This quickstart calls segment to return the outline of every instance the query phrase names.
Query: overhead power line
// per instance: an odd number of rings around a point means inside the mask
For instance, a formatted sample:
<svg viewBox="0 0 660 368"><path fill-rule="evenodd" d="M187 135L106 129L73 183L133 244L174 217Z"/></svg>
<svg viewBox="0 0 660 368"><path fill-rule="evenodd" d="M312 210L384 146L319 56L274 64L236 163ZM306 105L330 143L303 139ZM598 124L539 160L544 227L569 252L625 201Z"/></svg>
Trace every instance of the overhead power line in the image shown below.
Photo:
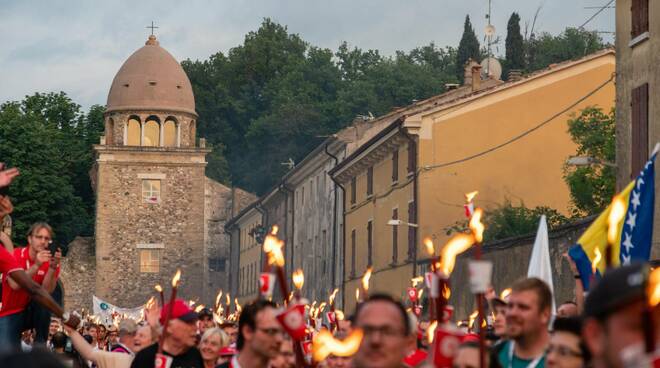
<svg viewBox="0 0 660 368"><path fill-rule="evenodd" d="M607 4L603 6L586 21L579 27L577 28L582 29L590 22L601 13L601 12L610 7L611 4L614 3L615 0L610 0Z"/></svg>
<svg viewBox="0 0 660 368"><path fill-rule="evenodd" d="M433 169L445 167L465 162L485 155L511 144L521 139L546 125L558 117L569 111L596 93L614 80L615 76L613 73L612 76L607 80L590 92L559 112L535 126L508 140L500 144L480 152L461 159L439 164L423 166L418 171L427 171Z"/></svg>

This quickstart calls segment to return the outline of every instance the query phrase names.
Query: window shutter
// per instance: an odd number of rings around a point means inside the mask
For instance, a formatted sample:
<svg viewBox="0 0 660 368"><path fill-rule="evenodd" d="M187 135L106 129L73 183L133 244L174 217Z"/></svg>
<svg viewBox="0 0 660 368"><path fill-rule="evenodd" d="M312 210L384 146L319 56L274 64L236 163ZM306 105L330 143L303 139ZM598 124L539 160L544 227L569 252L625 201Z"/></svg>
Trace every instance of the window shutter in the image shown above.
<svg viewBox="0 0 660 368"><path fill-rule="evenodd" d="M373 228L373 224L372 221L368 221L367 226L367 239L368 255L367 260L368 266L372 266L373 264L373 236L372 232Z"/></svg>
<svg viewBox="0 0 660 368"><path fill-rule="evenodd" d="M392 153L392 182L397 182L398 180L398 164L399 154L398 149Z"/></svg>
<svg viewBox="0 0 660 368"><path fill-rule="evenodd" d="M351 180L351 204L355 204L356 202L356 177L353 177Z"/></svg>
<svg viewBox="0 0 660 368"><path fill-rule="evenodd" d="M354 228L351 232L351 277L354 277L356 274L356 231Z"/></svg>
<svg viewBox="0 0 660 368"><path fill-rule="evenodd" d="M631 37L633 38L638 36L649 30L649 14L648 10L649 4L649 0L632 0L631 11Z"/></svg>
<svg viewBox="0 0 660 368"><path fill-rule="evenodd" d="M373 166L371 167L369 167L367 173L367 196L369 196L373 194Z"/></svg>
<svg viewBox="0 0 660 368"><path fill-rule="evenodd" d="M408 145L408 154L407 152L408 157L407 158L408 162L407 166L407 171L408 173L412 173L415 171L416 167L416 152L414 144L411 141Z"/></svg>
<svg viewBox="0 0 660 368"><path fill-rule="evenodd" d="M632 92L632 107L631 140L631 168L630 179L635 178L641 171L648 158L648 83L635 88Z"/></svg>
<svg viewBox="0 0 660 368"><path fill-rule="evenodd" d="M412 227L413 226L408 226L408 260L413 260L414 256L414 251L416 244L416 228ZM416 224L416 209L415 202L413 201L408 203L408 222Z"/></svg>

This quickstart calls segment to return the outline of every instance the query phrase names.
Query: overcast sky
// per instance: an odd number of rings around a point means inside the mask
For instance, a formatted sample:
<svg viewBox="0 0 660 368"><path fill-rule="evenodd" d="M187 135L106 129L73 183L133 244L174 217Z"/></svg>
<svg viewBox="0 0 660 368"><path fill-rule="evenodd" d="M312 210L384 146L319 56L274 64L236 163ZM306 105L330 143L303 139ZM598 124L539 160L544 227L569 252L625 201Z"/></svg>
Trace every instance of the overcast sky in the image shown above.
<svg viewBox="0 0 660 368"><path fill-rule="evenodd" d="M432 41L440 46L457 45L461 35L465 15L469 14L481 42L489 0L284 0L88 1L34 1L0 0L0 101L17 100L35 92L64 91L75 101L87 108L93 104L105 104L112 79L125 59L135 50L143 45L149 33L145 26L154 20L159 28L156 32L161 44L178 59L204 59L218 51L224 52L241 43L246 33L257 28L264 17L270 17L312 44L335 50L342 40L364 49L377 49L389 56L396 50L409 50ZM498 36L506 37L506 23L512 11L518 11L522 18L521 27L532 19L537 7L543 6L535 29L556 34L568 26L579 26L598 10L584 8L605 5L609 0L492 0L492 17ZM607 9L585 27L590 30L614 31L614 9ZM604 33L606 41L612 41L612 37ZM499 53L504 54L503 43Z"/></svg>

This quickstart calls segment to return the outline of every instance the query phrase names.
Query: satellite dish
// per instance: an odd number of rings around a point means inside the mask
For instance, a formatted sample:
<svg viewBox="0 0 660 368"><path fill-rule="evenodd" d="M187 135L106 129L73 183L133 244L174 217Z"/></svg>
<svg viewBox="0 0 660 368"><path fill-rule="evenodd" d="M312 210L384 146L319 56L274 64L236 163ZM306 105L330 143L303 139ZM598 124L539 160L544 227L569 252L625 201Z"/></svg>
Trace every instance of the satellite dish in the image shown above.
<svg viewBox="0 0 660 368"><path fill-rule="evenodd" d="M490 78L496 79L500 80L502 73L502 67L500 63L497 59L492 57L488 57L481 62L481 73L483 79Z"/></svg>
<svg viewBox="0 0 660 368"><path fill-rule="evenodd" d="M495 27L491 24L490 24L486 26L484 32L486 36L492 36L494 35L496 31Z"/></svg>

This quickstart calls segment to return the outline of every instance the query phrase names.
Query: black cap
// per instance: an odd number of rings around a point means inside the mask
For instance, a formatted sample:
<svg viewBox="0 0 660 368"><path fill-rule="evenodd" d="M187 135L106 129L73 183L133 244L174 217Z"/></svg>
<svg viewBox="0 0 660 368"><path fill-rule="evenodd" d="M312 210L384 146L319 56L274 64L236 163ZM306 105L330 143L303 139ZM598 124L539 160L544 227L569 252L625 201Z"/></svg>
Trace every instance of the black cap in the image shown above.
<svg viewBox="0 0 660 368"><path fill-rule="evenodd" d="M647 270L646 264L640 263L636 263L606 271L602 279L596 283L595 287L589 293L586 299L584 313L586 317L591 317L603 319L612 313L625 306L645 298L645 289Z"/></svg>
<svg viewBox="0 0 660 368"><path fill-rule="evenodd" d="M200 319L204 317L209 317L213 318L213 314L211 310L208 308L204 308L200 310L202 311L197 312Z"/></svg>

